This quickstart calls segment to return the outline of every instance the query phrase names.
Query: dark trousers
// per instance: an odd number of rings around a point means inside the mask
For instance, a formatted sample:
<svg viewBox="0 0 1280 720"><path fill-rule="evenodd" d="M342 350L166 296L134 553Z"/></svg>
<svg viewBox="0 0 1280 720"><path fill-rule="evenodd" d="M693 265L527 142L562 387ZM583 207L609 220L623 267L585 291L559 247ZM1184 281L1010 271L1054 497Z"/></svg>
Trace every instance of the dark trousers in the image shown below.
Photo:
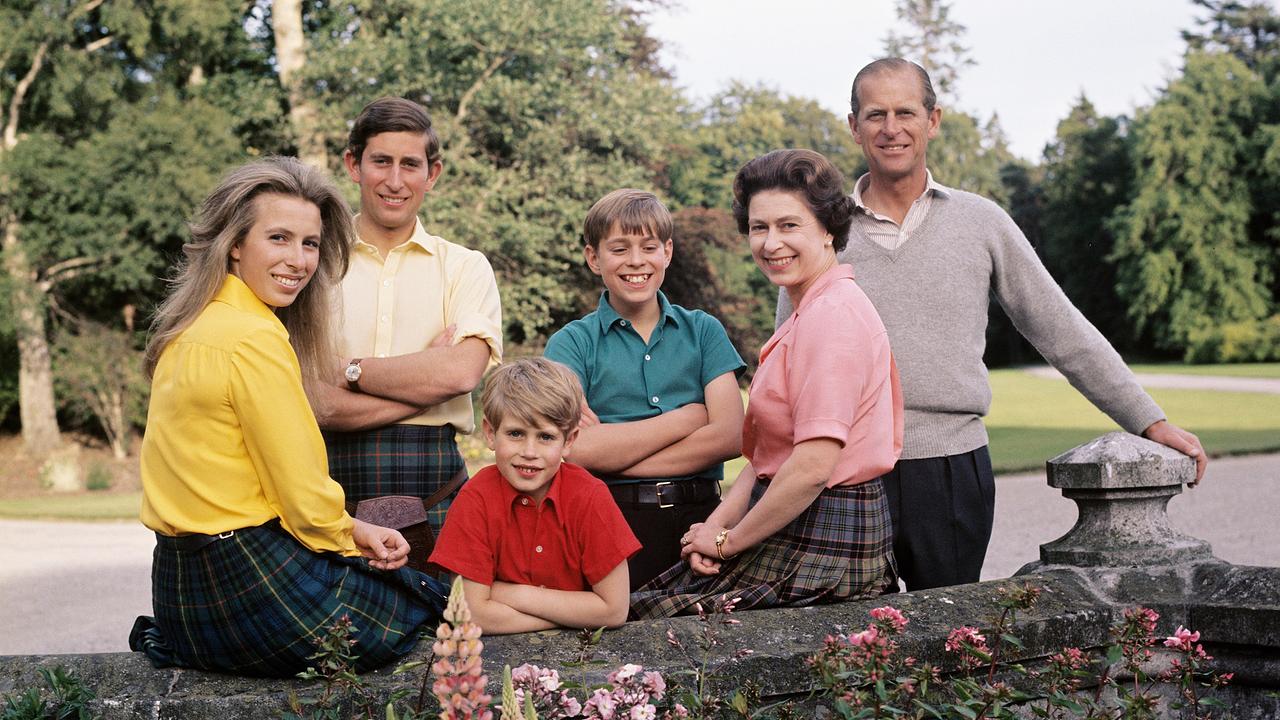
<svg viewBox="0 0 1280 720"><path fill-rule="evenodd" d="M680 538L691 524L703 522L718 505L720 501L718 497L712 497L704 501L680 504L663 508L655 504L643 504L618 502L619 507L633 532L642 545L642 549L629 559L630 589L634 590L673 565L683 562L680 557Z"/></svg>
<svg viewBox="0 0 1280 720"><path fill-rule="evenodd" d="M978 582L992 530L995 488L988 447L984 446L968 453L946 457L900 460L890 472L882 477L893 523L894 551L900 575L909 591Z"/></svg>

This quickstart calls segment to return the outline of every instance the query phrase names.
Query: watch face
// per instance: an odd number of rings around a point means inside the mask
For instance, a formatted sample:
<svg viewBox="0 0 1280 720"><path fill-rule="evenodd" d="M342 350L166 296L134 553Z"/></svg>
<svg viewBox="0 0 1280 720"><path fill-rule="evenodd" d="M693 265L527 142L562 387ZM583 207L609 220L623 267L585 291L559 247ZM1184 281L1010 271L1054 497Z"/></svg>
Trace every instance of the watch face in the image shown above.
<svg viewBox="0 0 1280 720"><path fill-rule="evenodd" d="M361 376L361 366L353 364L347 366L344 373L346 381L354 383L358 381Z"/></svg>

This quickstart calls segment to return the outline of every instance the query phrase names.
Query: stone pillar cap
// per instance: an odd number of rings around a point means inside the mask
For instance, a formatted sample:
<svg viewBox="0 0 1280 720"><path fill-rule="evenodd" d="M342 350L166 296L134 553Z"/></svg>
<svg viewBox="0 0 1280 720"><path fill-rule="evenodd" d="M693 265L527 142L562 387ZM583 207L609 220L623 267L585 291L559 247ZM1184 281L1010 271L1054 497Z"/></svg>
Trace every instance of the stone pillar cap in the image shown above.
<svg viewBox="0 0 1280 720"><path fill-rule="evenodd" d="M1047 461L1048 485L1062 489L1114 489L1175 486L1194 482L1196 466L1194 459L1166 446L1126 432L1117 431L1109 433L1065 452Z"/></svg>

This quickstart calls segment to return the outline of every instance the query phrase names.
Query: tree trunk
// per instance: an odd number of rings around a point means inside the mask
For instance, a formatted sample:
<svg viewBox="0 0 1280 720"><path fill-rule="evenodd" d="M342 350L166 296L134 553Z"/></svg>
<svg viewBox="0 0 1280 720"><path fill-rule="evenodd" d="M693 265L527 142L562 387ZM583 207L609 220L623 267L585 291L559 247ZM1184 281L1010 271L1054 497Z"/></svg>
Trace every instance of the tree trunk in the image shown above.
<svg viewBox="0 0 1280 720"><path fill-rule="evenodd" d="M272 17L278 72L282 87L287 91L290 107L290 123L296 140L299 159L316 167L327 168L328 158L323 134L319 131L316 108L306 97L298 72L306 65L306 40L303 29L302 8L301 0L273 0Z"/></svg>
<svg viewBox="0 0 1280 720"><path fill-rule="evenodd" d="M19 224L11 214L6 223L3 243L5 268L11 283L11 301L19 350L19 399L22 434L26 450L34 456L42 457L61 446L61 437L57 422L52 378L51 359L46 332L46 319L40 290L19 239Z"/></svg>

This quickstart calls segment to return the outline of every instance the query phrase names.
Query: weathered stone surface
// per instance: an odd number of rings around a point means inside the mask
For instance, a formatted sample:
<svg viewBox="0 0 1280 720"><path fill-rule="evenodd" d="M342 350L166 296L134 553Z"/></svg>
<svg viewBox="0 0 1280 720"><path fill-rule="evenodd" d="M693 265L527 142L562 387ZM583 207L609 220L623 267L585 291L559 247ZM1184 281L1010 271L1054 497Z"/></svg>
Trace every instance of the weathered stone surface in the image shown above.
<svg viewBox="0 0 1280 720"><path fill-rule="evenodd" d="M1180 492L1183 484L1194 480L1195 464L1192 459L1169 448L1128 433L1114 432L1068 451L1048 461L1048 485L1062 489L1064 496L1076 502L1079 512L1075 526L1062 537L1041 546L1041 562L1045 565L1070 565L1080 567L1116 567L1188 563L1211 559L1211 548L1206 542L1177 532L1170 525L1166 511L1168 500Z"/></svg>
<svg viewBox="0 0 1280 720"><path fill-rule="evenodd" d="M1023 568L1015 579L936 589L821 607L735 613L740 624L715 625L718 643L704 659L699 642L706 627L696 617L635 623L605 634L593 657L600 663L582 672L567 665L581 658L575 632L561 631L486 638L485 663L490 675L489 691L497 696L502 666L531 662L558 670L563 677L597 683L623 663L638 663L676 681L704 662L716 675L711 687L723 693L748 684L766 697L798 697L814 688L806 663L828 634L860 630L867 625L869 609L889 603L903 611L911 621L901 640L902 652L951 671L954 659L942 650L948 631L961 625L994 626L999 592L1028 581L1042 590L1034 609L1020 612L1014 630L1024 647L1001 658L1035 668L1065 645L1098 650L1109 642L1108 629L1129 606L1144 605L1160 612L1158 633L1171 634L1178 625L1199 630L1204 647L1218 658L1214 669L1236 673L1236 684L1218 694L1238 718L1280 717L1280 568L1234 566L1212 558L1205 543L1173 532L1164 516L1165 503L1195 473L1192 460L1137 437L1116 432L1057 457L1049 463L1050 483L1080 504L1080 521L1065 537L1042 546L1042 561ZM104 719L179 718L186 720L233 720L277 716L290 693L315 694L316 686L295 681L270 681L183 670L155 670L138 654L0 657L0 694L37 684L39 667L66 665L99 694L94 710ZM377 695L383 699L399 688L418 688L419 676L396 676L386 670L364 676ZM425 642L411 659L427 660L431 646ZM668 642L668 631L684 645L684 651ZM736 659L739 649L752 650L748 657ZM1157 647L1165 663L1172 656Z"/></svg>

